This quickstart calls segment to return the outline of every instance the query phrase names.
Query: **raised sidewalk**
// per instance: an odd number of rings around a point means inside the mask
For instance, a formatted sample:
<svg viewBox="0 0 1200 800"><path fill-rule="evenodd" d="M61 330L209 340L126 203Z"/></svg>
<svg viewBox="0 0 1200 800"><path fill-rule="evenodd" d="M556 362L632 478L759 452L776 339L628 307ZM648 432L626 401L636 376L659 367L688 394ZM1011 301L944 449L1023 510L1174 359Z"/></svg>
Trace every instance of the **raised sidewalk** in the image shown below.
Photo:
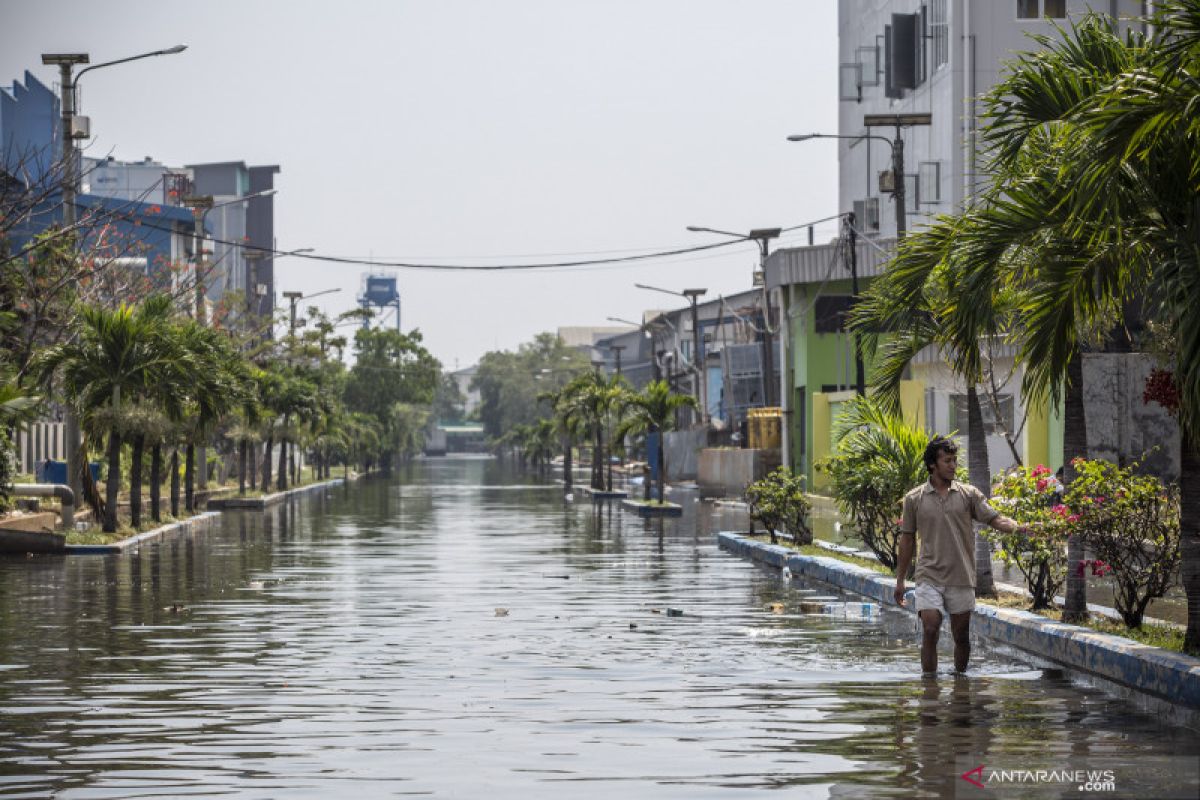
<svg viewBox="0 0 1200 800"><path fill-rule="evenodd" d="M972 630L1001 644L1078 671L1159 702L1150 703L1156 711L1168 713L1181 709L1180 720L1191 725L1200 720L1200 659L1043 617L1026 611L978 605L972 618ZM895 579L831 557L801 555L781 546L759 542L734 532L718 533L719 546L734 553L781 569L786 565L794 575L816 579L865 596L890 607L911 613L913 592L910 588L906 607L897 607L894 600Z"/></svg>

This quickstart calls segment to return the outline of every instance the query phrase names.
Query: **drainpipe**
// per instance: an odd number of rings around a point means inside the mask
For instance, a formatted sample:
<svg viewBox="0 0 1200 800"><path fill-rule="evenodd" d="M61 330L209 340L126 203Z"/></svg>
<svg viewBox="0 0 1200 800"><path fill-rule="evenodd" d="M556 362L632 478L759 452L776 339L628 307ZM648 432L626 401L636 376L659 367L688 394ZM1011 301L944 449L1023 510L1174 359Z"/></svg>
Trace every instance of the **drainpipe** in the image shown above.
<svg viewBox="0 0 1200 800"><path fill-rule="evenodd" d="M75 495L69 486L60 484L19 484L9 487L8 495L22 497L57 497L61 502L61 523L64 528L70 530L74 525Z"/></svg>

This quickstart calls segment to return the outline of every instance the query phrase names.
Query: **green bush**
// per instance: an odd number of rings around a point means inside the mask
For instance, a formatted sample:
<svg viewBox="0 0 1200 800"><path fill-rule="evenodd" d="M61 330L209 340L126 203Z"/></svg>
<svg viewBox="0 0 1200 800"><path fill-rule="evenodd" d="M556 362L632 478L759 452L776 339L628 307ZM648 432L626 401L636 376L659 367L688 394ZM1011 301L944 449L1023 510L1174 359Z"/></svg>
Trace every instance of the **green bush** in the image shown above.
<svg viewBox="0 0 1200 800"><path fill-rule="evenodd" d="M7 489L12 483L16 470L15 466L14 449L7 431L0 426L0 512L7 511L10 507L10 496Z"/></svg>
<svg viewBox="0 0 1200 800"><path fill-rule="evenodd" d="M806 496L804 476L792 474L788 467L779 467L764 477L748 485L743 493L750 508L750 520L761 522L768 530L772 543L777 543L777 534L781 532L798 544L812 544L813 533L808 523L808 515L811 509L811 503Z"/></svg>
<svg viewBox="0 0 1200 800"><path fill-rule="evenodd" d="M1019 523L1032 526L1028 533L1020 532L1004 533L988 527L983 534L998 545L997 556L1008 566L1015 565L1024 577L1032 599L1032 609L1048 608L1065 581L1066 571L1066 541L1079 519L1062 501L1057 491L1058 485L1047 466L1039 465L1032 468L1019 466L1005 476L998 488L994 491L991 503L997 510Z"/></svg>
<svg viewBox="0 0 1200 800"><path fill-rule="evenodd" d="M1163 596L1171 585L1180 561L1180 496L1177 488L1164 486L1156 477L1136 474L1137 464L1122 468L1105 461L1077 459L1073 464L1078 474L1063 500L1077 519L1077 532L1097 559L1068 566L1081 573L1090 567L1094 575L1112 574L1116 607L1128 628L1140 627L1149 601Z"/></svg>
<svg viewBox="0 0 1200 800"><path fill-rule="evenodd" d="M830 476L833 496L842 514L849 519L866 546L871 549L885 566L894 570L897 562L901 503L906 492L929 480L922 456L930 438L921 428L908 424L900 417L889 414L869 398L857 397L849 401L834 425L835 453L817 465L817 469Z"/></svg>

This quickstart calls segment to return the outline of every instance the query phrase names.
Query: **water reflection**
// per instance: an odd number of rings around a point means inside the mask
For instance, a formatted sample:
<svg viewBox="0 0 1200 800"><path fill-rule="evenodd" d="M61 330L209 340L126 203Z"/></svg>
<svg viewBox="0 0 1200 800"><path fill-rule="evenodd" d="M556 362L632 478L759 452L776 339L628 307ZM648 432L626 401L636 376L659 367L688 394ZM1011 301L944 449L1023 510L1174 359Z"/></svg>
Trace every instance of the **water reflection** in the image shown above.
<svg viewBox="0 0 1200 800"><path fill-rule="evenodd" d="M837 593L829 587L794 583L715 549L713 532L745 525L738 512L712 508L681 492L683 519L640 519L613 503L563 502L560 487L513 473L492 461L448 460L408 465L390 480L378 478L254 514L227 514L221 527L191 538L175 538L122 557L0 561L0 795L79 797L234 793L256 796L439 794L448 796L613 795L695 798L790 786L801 796L943 796L953 788L955 756L983 756L994 761L1036 753L1132 760L1151 755L1200 753L1193 733L1171 728L1110 697L1000 655L976 641L972 675L920 680L913 618L892 610L865 622L798 614L804 592Z"/></svg>

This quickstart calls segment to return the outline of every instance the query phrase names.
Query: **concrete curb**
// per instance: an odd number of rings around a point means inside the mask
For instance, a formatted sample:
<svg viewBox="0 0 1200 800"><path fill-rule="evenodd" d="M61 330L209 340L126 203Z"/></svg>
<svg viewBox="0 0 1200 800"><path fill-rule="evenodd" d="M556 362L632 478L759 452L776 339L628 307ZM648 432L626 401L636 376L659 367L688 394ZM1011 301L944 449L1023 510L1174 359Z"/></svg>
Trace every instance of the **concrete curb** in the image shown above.
<svg viewBox="0 0 1200 800"><path fill-rule="evenodd" d="M1033 655L1100 678L1131 690L1195 710L1200 710L1200 659L1139 643L1132 640L1053 620L1026 611L979 605L973 614L972 630L995 641ZM833 558L800 555L784 547L757 542L735 533L718 533L718 545L736 554L780 568L786 565L795 576L803 575L864 595L880 603L894 607L894 578ZM910 601L905 610L912 609L912 589L906 594Z"/></svg>
<svg viewBox="0 0 1200 800"><path fill-rule="evenodd" d="M622 507L632 511L642 517L654 517L658 516L669 517L681 517L683 512L682 506L667 501L660 505L649 506L640 501L628 500L621 500Z"/></svg>
<svg viewBox="0 0 1200 800"><path fill-rule="evenodd" d="M291 496L317 489L340 485L344 482L344 478L339 477L324 481L256 498L244 498L236 497L211 501L206 507L210 510L261 510L279 503Z"/></svg>
<svg viewBox="0 0 1200 800"><path fill-rule="evenodd" d="M68 555L103 555L120 553L145 543L173 533L188 533L195 532L208 526L219 518L220 511L206 511L187 519L172 523L120 541L101 545L65 545L64 552Z"/></svg>

